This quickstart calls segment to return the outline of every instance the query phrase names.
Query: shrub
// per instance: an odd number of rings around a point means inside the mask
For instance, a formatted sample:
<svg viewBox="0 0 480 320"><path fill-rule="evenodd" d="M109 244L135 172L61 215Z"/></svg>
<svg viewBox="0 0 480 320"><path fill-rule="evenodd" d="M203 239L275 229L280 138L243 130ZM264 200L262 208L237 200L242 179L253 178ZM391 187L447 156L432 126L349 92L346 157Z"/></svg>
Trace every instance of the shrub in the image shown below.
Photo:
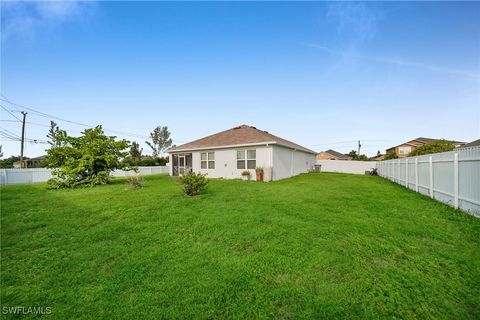
<svg viewBox="0 0 480 320"><path fill-rule="evenodd" d="M384 158L385 160L396 159L398 158L398 155L394 152L389 152L391 153L387 153Z"/></svg>
<svg viewBox="0 0 480 320"><path fill-rule="evenodd" d="M183 190L185 194L189 196L193 196L198 195L204 193L207 189L208 185L208 181L205 174L197 173L193 172L189 172L180 178L183 185Z"/></svg>
<svg viewBox="0 0 480 320"><path fill-rule="evenodd" d="M143 188L144 184L144 181L143 176L137 174L135 175L134 175L127 177L127 184L129 188L134 189L139 189Z"/></svg>
<svg viewBox="0 0 480 320"><path fill-rule="evenodd" d="M263 173L264 171L263 167L256 167L255 171L257 172L255 173Z"/></svg>
<svg viewBox="0 0 480 320"><path fill-rule="evenodd" d="M128 147L129 143L125 140L118 140L113 136L106 136L103 131L101 126L98 126L93 129L85 129L80 137L71 137L65 134L59 137L59 146L54 146L47 150L47 157L48 167L53 169L52 174L55 177L48 181L49 188L55 189L62 188L91 187L98 184L105 184L109 182L110 178L110 173L116 169L120 169L124 167L120 160L128 154L124 150Z"/></svg>
<svg viewBox="0 0 480 320"><path fill-rule="evenodd" d="M248 176L248 178L251 174L250 171L246 170L245 170L240 174L243 176Z"/></svg>
<svg viewBox="0 0 480 320"><path fill-rule="evenodd" d="M455 148L454 144L452 142L445 140L438 140L436 141L430 142L419 147L412 151L409 155L410 156L417 156L436 153L451 151Z"/></svg>

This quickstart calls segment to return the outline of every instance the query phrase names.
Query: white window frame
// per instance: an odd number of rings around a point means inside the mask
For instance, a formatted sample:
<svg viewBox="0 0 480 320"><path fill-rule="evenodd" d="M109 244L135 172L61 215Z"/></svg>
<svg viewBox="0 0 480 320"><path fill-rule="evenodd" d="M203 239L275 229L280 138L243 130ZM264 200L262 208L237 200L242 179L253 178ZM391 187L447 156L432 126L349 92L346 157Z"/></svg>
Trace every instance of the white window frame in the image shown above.
<svg viewBox="0 0 480 320"><path fill-rule="evenodd" d="M402 146L404 147L399 147L398 150L399 152L397 153L404 155L404 154L408 154L412 151L412 147L408 146Z"/></svg>
<svg viewBox="0 0 480 320"><path fill-rule="evenodd" d="M200 168L203 170L207 170L208 169L212 170L215 169L215 152L211 151L207 151L205 152L201 152L200 155L200 160L201 164ZM202 159L203 155L205 155L205 160ZM205 168L203 167L203 163L205 163ZM210 165L212 165L211 169L210 166Z"/></svg>
<svg viewBox="0 0 480 320"><path fill-rule="evenodd" d="M243 149L241 150L236 150L236 166L237 170L250 170L255 169L257 163L256 162L256 149ZM248 158L248 151L254 151L255 153L255 158ZM254 168L248 168L248 161L255 161L255 165ZM244 163L244 167L243 169L238 167L238 163L239 161L243 161ZM241 152L243 153L243 159L238 159L238 153Z"/></svg>

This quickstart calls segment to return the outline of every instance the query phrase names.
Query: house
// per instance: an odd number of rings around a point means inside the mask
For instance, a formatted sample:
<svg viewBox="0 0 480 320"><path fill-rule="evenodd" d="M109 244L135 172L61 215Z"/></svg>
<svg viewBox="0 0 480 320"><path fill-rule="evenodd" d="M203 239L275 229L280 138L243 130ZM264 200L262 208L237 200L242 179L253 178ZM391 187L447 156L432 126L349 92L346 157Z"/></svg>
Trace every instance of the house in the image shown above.
<svg viewBox="0 0 480 320"><path fill-rule="evenodd" d="M410 153L411 152L420 146L421 146L430 142L441 140L442 139L436 139L419 137L419 138L414 139L393 147L387 149L385 153L395 153L397 154L399 158L407 157ZM457 147L464 145L466 143L462 142L450 140L447 140L451 142Z"/></svg>
<svg viewBox="0 0 480 320"><path fill-rule="evenodd" d="M343 154L333 150L329 149L330 150L319 152L316 156L316 160L351 160L351 157L347 155Z"/></svg>
<svg viewBox="0 0 480 320"><path fill-rule="evenodd" d="M246 170L250 171L252 177L255 176L255 167L262 167L265 171L265 180L277 180L297 175L312 169L315 163L316 152L252 126L242 125L214 134L167 150L170 158L170 175L175 176L181 175L188 170L205 174L210 178L241 178L241 173Z"/></svg>
<svg viewBox="0 0 480 320"><path fill-rule="evenodd" d="M368 158L372 161L381 161L385 160L385 154L378 154L378 155Z"/></svg>
<svg viewBox="0 0 480 320"><path fill-rule="evenodd" d="M25 157L23 161L24 165L23 167L26 168L36 168L41 167L42 164L46 157L47 156L43 155L38 157L32 158L27 158ZM13 163L13 168L21 168L20 161L17 161Z"/></svg>
<svg viewBox="0 0 480 320"><path fill-rule="evenodd" d="M462 145L456 148L461 148L476 147L480 146L480 139L476 139L478 140L475 140L469 143Z"/></svg>

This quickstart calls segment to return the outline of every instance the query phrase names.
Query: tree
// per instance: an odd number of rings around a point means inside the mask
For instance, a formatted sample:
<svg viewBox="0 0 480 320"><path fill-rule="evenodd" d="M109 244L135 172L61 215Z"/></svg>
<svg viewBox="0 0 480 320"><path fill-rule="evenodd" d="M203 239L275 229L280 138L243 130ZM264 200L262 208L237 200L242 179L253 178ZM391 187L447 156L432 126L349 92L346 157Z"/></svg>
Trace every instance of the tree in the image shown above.
<svg viewBox="0 0 480 320"><path fill-rule="evenodd" d="M0 160L0 168L13 168L13 165L14 163L19 161L20 159L20 157L18 156L11 156L11 157L4 159ZM24 159L26 159L25 157Z"/></svg>
<svg viewBox="0 0 480 320"><path fill-rule="evenodd" d="M3 147L2 144L1 146L0 144L0 158L3 157L3 149L2 151Z"/></svg>
<svg viewBox="0 0 480 320"><path fill-rule="evenodd" d="M386 154L384 158L384 160L397 159L398 157L398 155L394 152L390 152Z"/></svg>
<svg viewBox="0 0 480 320"><path fill-rule="evenodd" d="M64 139L67 135L66 131L60 129L58 125L54 121L50 121L50 128L48 133L46 137L50 139L50 141L46 141L53 147L56 147L61 146L61 143L66 140Z"/></svg>
<svg viewBox="0 0 480 320"><path fill-rule="evenodd" d="M351 150L348 154L348 155L352 160L356 160L358 156L356 151L355 150Z"/></svg>
<svg viewBox="0 0 480 320"><path fill-rule="evenodd" d="M417 148L411 152L410 152L409 156L417 156L436 153L451 151L455 148L455 146L452 142L445 140L437 140L425 144Z"/></svg>
<svg viewBox="0 0 480 320"><path fill-rule="evenodd" d="M58 146L52 146L47 152L47 163L48 167L53 169L52 174L55 177L51 179L48 182L50 188L71 188L83 186L93 186L99 184L107 184L110 180L110 174L113 170L123 168L124 166L121 161L129 152L124 151L129 147L129 142L125 140L116 140L114 136L106 136L103 131L101 126L98 126L93 129L87 129L82 132L82 136L78 137L71 137L65 134L59 137Z"/></svg>
<svg viewBox="0 0 480 320"><path fill-rule="evenodd" d="M367 161L371 160L364 154L360 155L359 156L355 150L351 150L348 155L352 160L361 161Z"/></svg>
<svg viewBox="0 0 480 320"><path fill-rule="evenodd" d="M140 161L142 156L143 148L140 148L139 143L135 142L133 142L130 148L130 156L133 161L136 162Z"/></svg>
<svg viewBox="0 0 480 320"><path fill-rule="evenodd" d="M152 148L154 157L157 157L164 151L172 145L172 140L170 137L170 133L167 126L157 126L150 135L152 142L146 141L147 145L148 145Z"/></svg>

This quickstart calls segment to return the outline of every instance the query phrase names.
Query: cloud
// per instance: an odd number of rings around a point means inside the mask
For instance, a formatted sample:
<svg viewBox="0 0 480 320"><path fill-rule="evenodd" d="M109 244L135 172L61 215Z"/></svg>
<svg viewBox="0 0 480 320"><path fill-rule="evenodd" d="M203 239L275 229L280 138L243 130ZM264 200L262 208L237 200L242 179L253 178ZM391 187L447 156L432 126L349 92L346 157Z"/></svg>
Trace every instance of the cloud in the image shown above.
<svg viewBox="0 0 480 320"><path fill-rule="evenodd" d="M362 42L372 38L375 36L377 29L377 24L381 14L366 3L356 2L335 2L333 3L328 3L327 6L326 15L327 21L335 25L337 33L356 42Z"/></svg>
<svg viewBox="0 0 480 320"><path fill-rule="evenodd" d="M419 62L409 61L401 59L370 55L358 54L351 51L343 51L334 49L327 46L320 45L314 44L306 44L306 46L320 50L329 54L341 57L347 58L360 59L381 63L404 67L418 68L435 72L445 73L451 75L463 77L471 79L478 81L480 77L478 72L470 72L470 71L435 65Z"/></svg>
<svg viewBox="0 0 480 320"><path fill-rule="evenodd" d="M95 6L94 1L88 1L84 2L71 0L69 1L44 1L40 2L18 1L1 1L2 10L1 14L2 18L2 41L6 41L12 38L20 38L26 40L32 40L42 29L57 27L68 21L77 20L82 18L90 13Z"/></svg>

